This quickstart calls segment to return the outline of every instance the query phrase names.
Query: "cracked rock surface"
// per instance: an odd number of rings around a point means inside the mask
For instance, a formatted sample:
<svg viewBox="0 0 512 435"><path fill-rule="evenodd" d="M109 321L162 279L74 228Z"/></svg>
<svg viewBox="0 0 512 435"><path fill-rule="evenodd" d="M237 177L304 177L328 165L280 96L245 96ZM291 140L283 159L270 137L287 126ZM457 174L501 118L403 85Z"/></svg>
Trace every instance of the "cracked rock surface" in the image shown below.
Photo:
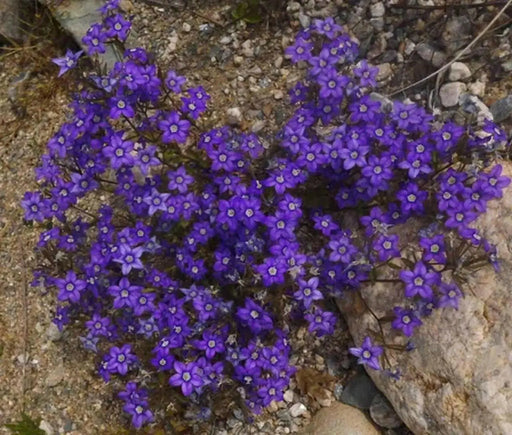
<svg viewBox="0 0 512 435"><path fill-rule="evenodd" d="M477 221L476 226L489 241L497 245L500 272L496 273L491 265L469 272L467 282L461 288L465 296L460 302L458 312L448 309L435 310L431 316L424 319L424 323L416 332L414 338L415 350L411 352L397 352L389 354L390 362L402 368L402 378L396 381L381 372L368 371L378 388L383 391L401 418L415 434L511 434L512 430L512 310L510 303L512 284L512 240L505 235L512 233L512 187L504 189L503 199L488 203L488 211ZM401 284L377 283L362 290L365 301L379 318L388 313L388 308L401 303L403 290ZM356 343L361 342L369 330L377 330L376 319L365 311L363 302L352 297L339 302ZM390 322L382 324L387 337L395 337L392 344L403 344L403 338L392 332ZM406 239L417 232L409 223L398 229L400 236ZM512 177L512 163L503 161L503 175Z"/></svg>

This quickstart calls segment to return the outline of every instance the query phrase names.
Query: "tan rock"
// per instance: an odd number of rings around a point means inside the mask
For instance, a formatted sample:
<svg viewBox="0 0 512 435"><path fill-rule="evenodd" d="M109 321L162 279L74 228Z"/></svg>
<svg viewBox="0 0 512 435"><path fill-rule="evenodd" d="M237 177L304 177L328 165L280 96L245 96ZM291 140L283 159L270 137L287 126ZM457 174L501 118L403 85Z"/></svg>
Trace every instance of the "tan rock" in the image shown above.
<svg viewBox="0 0 512 435"><path fill-rule="evenodd" d="M300 435L377 435L380 433L368 419L363 412L358 409L339 402L338 402L327 408L322 408L313 418L310 424L304 430Z"/></svg>
<svg viewBox="0 0 512 435"><path fill-rule="evenodd" d="M371 369L367 371L377 386L387 397L400 417L415 434L512 434L512 308L511 302L512 279L512 186L503 192L503 199L489 202L487 213L480 217L475 225L490 242L496 244L501 267L500 273L496 273L491 265L467 273L467 282L460 287L465 296L460 302L458 311L448 308L435 311L416 332L413 338L417 349L412 352L388 352L389 361L402 369L403 374L400 380L394 381L384 374ZM378 330L376 319L366 312L363 303L358 301L356 294L351 294L339 303L356 343L360 343L370 330ZM364 300L378 317L389 314L390 307L403 303L403 286L387 283L379 283L362 289ZM389 323L383 322L382 326L390 344L403 344L404 337L392 332ZM408 224L396 229L405 240L417 231L413 224ZM504 175L512 178L512 162L502 162Z"/></svg>

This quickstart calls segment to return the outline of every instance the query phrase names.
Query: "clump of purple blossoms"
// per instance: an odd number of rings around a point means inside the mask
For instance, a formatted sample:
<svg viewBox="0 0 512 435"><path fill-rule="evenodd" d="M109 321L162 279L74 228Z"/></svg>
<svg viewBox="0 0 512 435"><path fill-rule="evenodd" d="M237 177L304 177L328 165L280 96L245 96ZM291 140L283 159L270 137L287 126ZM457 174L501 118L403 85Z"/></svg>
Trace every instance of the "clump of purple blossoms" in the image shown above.
<svg viewBox="0 0 512 435"><path fill-rule="evenodd" d="M474 128L438 122L418 105L394 102L388 110L370 96L376 84L376 69L363 60L356 63L359 45L330 17L301 32L285 54L304 71L304 79L290 91L295 111L278 135L279 145L272 147L262 138L223 127L197 133L196 120L207 111L209 96L202 86L193 86L174 71L162 72L142 47L128 50L107 74L93 74L71 105L73 115L53 136L36 174L40 190L26 193L22 202L26 219L44 223L50 228L43 232L37 248L42 254L56 258L52 265L38 270L33 284L54 288L58 302L54 322L61 328L78 318L85 326L84 347L98 354L98 371L105 381L120 377L127 385L119 395L136 428L154 420L148 389L165 388L166 397L187 396L191 408L203 416L217 393L229 386L238 391L248 408L257 413L282 396L295 370L290 365L289 328L305 322L310 333L322 338L334 331L337 316L329 310L329 300L357 290L366 282L377 281L383 265L402 265L395 279L404 283L404 307L390 307L393 329L409 338L434 307L457 307L462 294L455 280L447 280L445 272L455 271L466 257L454 258L442 235L447 232L457 237L464 252L483 250L496 265L496 251L471 225L491 198L499 198L510 180L502 175L499 164L487 169L505 140L501 129L487 122L484 137ZM131 26L118 12L116 0L111 0L101 9L105 20L93 26L84 38L89 54L102 53L112 37L123 42ZM386 366L378 360L384 352L384 336L350 349L360 363L377 370ZM405 247L396 228L411 218L426 223L417 240L422 257L418 261ZM70 61L62 64L60 75L77 62L69 53ZM356 227L347 228L347 215L358 216ZM157 377L167 378L164 387Z"/></svg>

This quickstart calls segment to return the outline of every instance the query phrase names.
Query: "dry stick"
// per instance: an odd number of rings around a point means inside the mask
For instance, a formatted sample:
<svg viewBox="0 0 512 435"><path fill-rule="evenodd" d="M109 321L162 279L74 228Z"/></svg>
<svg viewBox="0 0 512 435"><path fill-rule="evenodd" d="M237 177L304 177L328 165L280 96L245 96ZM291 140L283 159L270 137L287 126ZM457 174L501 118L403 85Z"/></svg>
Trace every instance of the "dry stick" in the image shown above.
<svg viewBox="0 0 512 435"><path fill-rule="evenodd" d="M458 60L475 45L492 26L512 3L512 0L508 0L506 4L503 7L482 31L462 50L449 62L434 72L420 80L411 84L392 93L386 96L390 97L427 81L449 68L452 64Z"/></svg>

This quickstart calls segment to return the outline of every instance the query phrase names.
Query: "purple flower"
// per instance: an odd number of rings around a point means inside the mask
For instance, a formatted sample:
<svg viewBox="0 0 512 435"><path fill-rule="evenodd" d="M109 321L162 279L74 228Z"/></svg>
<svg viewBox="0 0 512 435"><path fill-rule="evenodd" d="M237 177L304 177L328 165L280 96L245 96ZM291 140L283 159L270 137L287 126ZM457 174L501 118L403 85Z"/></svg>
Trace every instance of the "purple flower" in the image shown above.
<svg viewBox="0 0 512 435"><path fill-rule="evenodd" d="M186 78L181 76L178 76L175 71L170 70L167 74L166 78L164 82L167 88L173 92L176 93L180 93L182 85L186 82Z"/></svg>
<svg viewBox="0 0 512 435"><path fill-rule="evenodd" d="M414 213L421 214L424 210L424 203L428 196L428 192L420 189L417 184L412 182L408 182L397 192L396 197L400 202L401 209L404 214L410 214Z"/></svg>
<svg viewBox="0 0 512 435"><path fill-rule="evenodd" d="M124 132L120 131L113 134L108 138L108 145L103 148L103 152L104 156L110 158L110 164L113 169L120 169L124 165L128 166L132 166L134 162L133 156L131 155L134 145L132 141L123 140Z"/></svg>
<svg viewBox="0 0 512 435"><path fill-rule="evenodd" d="M346 148L340 149L340 156L344 161L343 166L345 170L349 170L356 166L360 167L364 167L366 164L366 160L365 156L370 150L369 146L361 144L355 140L352 139L347 142Z"/></svg>
<svg viewBox="0 0 512 435"><path fill-rule="evenodd" d="M423 262L420 261L416 263L413 271L408 270L400 272L400 278L405 284L405 296L411 298L418 294L424 299L431 299L433 296L432 286L438 284L439 280L439 274L433 271L429 272L427 268Z"/></svg>
<svg viewBox="0 0 512 435"><path fill-rule="evenodd" d="M328 245L331 250L331 252L329 256L329 260L335 262L341 262L347 264L351 262L353 257L358 251L356 247L350 243L350 239L346 233L342 233L332 237L333 240L330 241Z"/></svg>
<svg viewBox="0 0 512 435"><path fill-rule="evenodd" d="M132 269L143 269L144 267L140 259L140 258L144 252L144 248L140 247L131 247L126 244L121 244L114 260L122 265L122 271L123 275L128 275Z"/></svg>
<svg viewBox="0 0 512 435"><path fill-rule="evenodd" d="M376 78L379 71L378 67L372 67L368 64L366 60L362 60L354 70L354 75L359 78L359 85L362 87L375 87L377 83Z"/></svg>
<svg viewBox="0 0 512 435"><path fill-rule="evenodd" d="M380 364L378 360L379 356L383 353L382 347L372 345L371 339L367 336L364 340L361 347L357 347L349 348L349 352L354 356L358 357L358 364L363 364L375 370L381 370Z"/></svg>
<svg viewBox="0 0 512 435"><path fill-rule="evenodd" d="M170 143L174 141L178 143L184 144L186 142L189 132L190 126L190 122L181 118L178 112L172 111L167 117L167 118L159 122L158 125L159 129L163 132L162 139L163 143Z"/></svg>
<svg viewBox="0 0 512 435"><path fill-rule="evenodd" d="M194 182L194 178L192 176L188 175L184 166L180 166L177 170L167 172L168 182L168 188L171 190L178 190L179 193L186 193L188 190L188 185Z"/></svg>
<svg viewBox="0 0 512 435"><path fill-rule="evenodd" d="M187 396L191 395L194 390L197 389L203 385L203 381L201 377L199 368L195 362L186 363L182 363L178 361L174 361L174 370L177 372L169 378L169 384L172 386L180 386L183 394Z"/></svg>
<svg viewBox="0 0 512 435"><path fill-rule="evenodd" d="M271 378L262 382L262 385L258 389L258 396L261 398L263 406L267 406L273 401L283 401L283 396L284 390L288 384L283 380L276 380Z"/></svg>
<svg viewBox="0 0 512 435"><path fill-rule="evenodd" d="M131 365L132 365L138 361L136 356L131 353L131 345L127 344L120 348L116 346L110 348L107 363L107 370L111 373L118 373L124 376L128 371Z"/></svg>
<svg viewBox="0 0 512 435"><path fill-rule="evenodd" d="M462 296L462 292L454 282L449 284L442 282L439 288L441 295L438 302L438 307L445 307L449 306L454 308L458 311L459 301Z"/></svg>
<svg viewBox="0 0 512 435"><path fill-rule="evenodd" d="M105 53L105 47L104 43L108 37L106 32L105 32L101 23L96 23L91 25L86 34L82 39L83 44L87 47L88 54L91 55L98 53Z"/></svg>
<svg viewBox="0 0 512 435"><path fill-rule="evenodd" d="M368 163L361 171L364 176L367 177L371 185L376 187L380 190L387 190L389 185L388 182L393 176L392 163L388 156L378 157L371 155L368 160Z"/></svg>
<svg viewBox="0 0 512 435"><path fill-rule="evenodd" d="M147 403L143 402L130 402L124 405L123 410L127 413L132 416L132 424L137 430L143 425L154 420L153 414L147 407Z"/></svg>
<svg viewBox="0 0 512 435"><path fill-rule="evenodd" d="M286 264L279 259L274 257L267 257L262 264L253 267L256 272L260 274L264 285L266 286L270 286L274 284L283 284L285 280L285 273L287 272L287 268Z"/></svg>
<svg viewBox="0 0 512 435"><path fill-rule="evenodd" d="M259 334L261 331L273 329L273 324L272 319L268 313L259 305L249 298L246 297L245 306L237 309L237 316L243 325L248 327L255 334Z"/></svg>
<svg viewBox="0 0 512 435"><path fill-rule="evenodd" d="M59 290L58 298L60 301L64 301L68 300L72 302L77 303L81 297L81 293L86 287L86 282L82 280L78 279L74 271L70 270L67 273L65 278L61 279L56 279L55 282L56 285Z"/></svg>
<svg viewBox="0 0 512 435"><path fill-rule="evenodd" d="M107 27L106 35L111 38L117 37L121 41L125 41L128 35L128 33L131 27L131 22L124 19L122 14L117 14L108 16L105 20L105 23Z"/></svg>
<svg viewBox="0 0 512 435"><path fill-rule="evenodd" d="M436 263L443 264L447 263L446 262L446 254L445 249L444 234L439 234L430 238L426 237L422 237L419 244L424 250L422 258L424 262L433 261Z"/></svg>
<svg viewBox="0 0 512 435"><path fill-rule="evenodd" d="M308 309L315 300L319 300L323 299L323 295L318 289L319 281L319 277L313 277L306 281L302 280L298 280L299 288L293 295L296 300L303 302L305 308Z"/></svg>
<svg viewBox="0 0 512 435"><path fill-rule="evenodd" d="M114 299L113 308L120 309L126 307L133 308L133 302L141 293L144 287L133 285L132 286L127 277L122 277L117 285L113 285L108 288L108 293L115 298Z"/></svg>
<svg viewBox="0 0 512 435"><path fill-rule="evenodd" d="M207 358L210 359L214 358L216 354L222 353L225 351L224 338L219 333L214 333L209 330L203 332L202 340L196 340L193 345L198 349L204 351Z"/></svg>
<svg viewBox="0 0 512 435"><path fill-rule="evenodd" d="M26 192L21 203L21 204L25 211L25 216L24 216L26 220L35 220L41 222L45 219L44 212L44 202L40 192Z"/></svg>
<svg viewBox="0 0 512 435"><path fill-rule="evenodd" d="M83 54L83 50L78 51L75 53L68 49L64 57L60 58L55 58L51 61L60 67L58 77L62 76L65 73L76 66L79 58Z"/></svg>
<svg viewBox="0 0 512 435"><path fill-rule="evenodd" d="M387 261L392 258L401 258L400 250L398 245L399 239L399 235L380 235L377 239L373 244L373 247L377 253L379 261Z"/></svg>
<svg viewBox="0 0 512 435"><path fill-rule="evenodd" d="M337 34L343 31L342 27L335 23L334 19L332 17L328 17L324 19L315 19L313 25L314 23L314 28L317 33L327 36L329 39L333 39Z"/></svg>
<svg viewBox="0 0 512 435"><path fill-rule="evenodd" d="M309 322L308 332L315 333L317 337L321 337L327 334L332 334L336 323L336 317L333 313L328 311L324 311L320 309L315 307L312 312L305 315L305 319Z"/></svg>
<svg viewBox="0 0 512 435"><path fill-rule="evenodd" d="M392 323L392 328L401 330L406 336L410 337L413 333L414 328L420 326L422 323L420 319L416 315L413 310L408 309L404 309L400 307L394 307L395 318Z"/></svg>
<svg viewBox="0 0 512 435"><path fill-rule="evenodd" d="M345 89L350 82L350 80L347 76L343 75L339 75L336 69L330 68L323 74L317 78L317 82L319 83L320 87L320 97L324 99L332 98L341 99L345 90Z"/></svg>
<svg viewBox="0 0 512 435"><path fill-rule="evenodd" d="M300 37L297 37L294 44L290 46L285 49L285 54L290 57L292 62L296 63L302 60L308 60L311 55L311 51L313 47L312 43L305 39Z"/></svg>

